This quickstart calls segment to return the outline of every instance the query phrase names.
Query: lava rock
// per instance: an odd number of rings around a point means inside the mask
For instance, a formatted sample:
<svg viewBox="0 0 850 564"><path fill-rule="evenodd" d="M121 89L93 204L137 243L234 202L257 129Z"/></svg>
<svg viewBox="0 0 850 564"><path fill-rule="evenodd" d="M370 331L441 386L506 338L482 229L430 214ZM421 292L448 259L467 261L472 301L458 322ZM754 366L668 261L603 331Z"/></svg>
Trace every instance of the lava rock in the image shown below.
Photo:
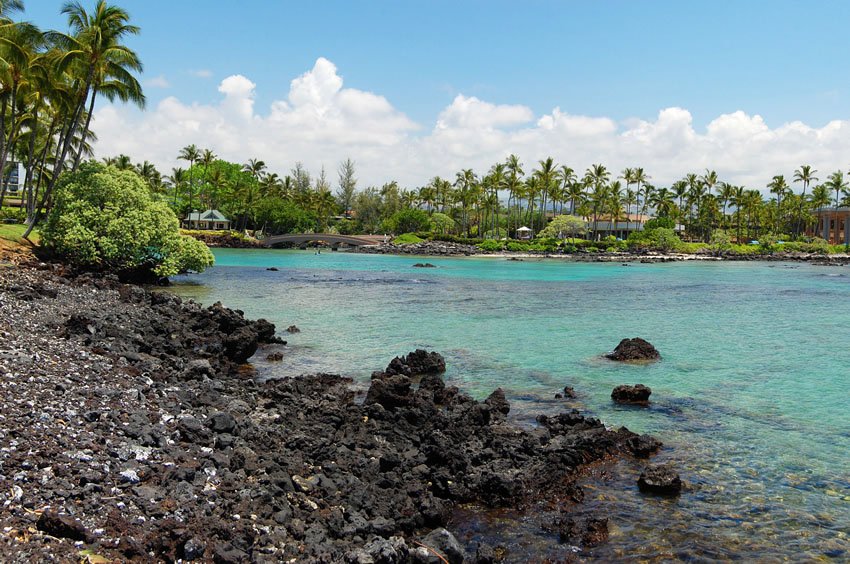
<svg viewBox="0 0 850 564"><path fill-rule="evenodd" d="M660 441L649 435L644 434L639 436L635 435L626 440L625 444L629 451L637 458L647 458L659 450L663 445Z"/></svg>
<svg viewBox="0 0 850 564"><path fill-rule="evenodd" d="M435 264L429 263L416 263L412 266L415 268L436 268Z"/></svg>
<svg viewBox="0 0 850 564"><path fill-rule="evenodd" d="M283 354L280 352L275 352L267 355L266 359L269 361L275 361L275 362L284 360L283 359Z"/></svg>
<svg viewBox="0 0 850 564"><path fill-rule="evenodd" d="M612 353L606 354L606 358L617 361L627 362L656 360L661 358L660 354L654 346L647 341L641 338L635 338L631 339L623 339L617 346Z"/></svg>
<svg viewBox="0 0 850 564"><path fill-rule="evenodd" d="M446 368L445 359L437 352L430 352L420 349L418 349L403 357L399 356L392 359L386 369L382 372L374 372L372 378L380 378L393 375L416 376L431 374L441 374L445 372Z"/></svg>
<svg viewBox="0 0 850 564"><path fill-rule="evenodd" d="M641 384L637 384L633 386L627 385L621 385L616 387L612 390L611 397L614 402L624 404L642 405L644 406L648 405L651 392L650 388Z"/></svg>
<svg viewBox="0 0 850 564"><path fill-rule="evenodd" d="M286 330L287 332L291 334L300 333L300 329L296 326L294 325L290 325Z"/></svg>
<svg viewBox="0 0 850 564"><path fill-rule="evenodd" d="M467 557L466 553L461 545L452 533L444 528L437 528L430 532L423 540L422 544L436 551L451 564L462 564Z"/></svg>
<svg viewBox="0 0 850 564"><path fill-rule="evenodd" d="M54 511L45 511L38 519L36 526L38 530L55 537L61 538L65 538L77 541L91 542L92 536L79 521L67 515L62 515Z"/></svg>
<svg viewBox="0 0 850 564"><path fill-rule="evenodd" d="M669 496L675 496L680 494L683 486L682 482L678 474L671 467L664 465L647 466L642 472L638 480L638 486L641 492Z"/></svg>
<svg viewBox="0 0 850 564"><path fill-rule="evenodd" d="M258 338L257 333L247 326L243 326L228 334L224 340L224 351L226 356L234 362L241 364L246 362L257 351L258 345Z"/></svg>

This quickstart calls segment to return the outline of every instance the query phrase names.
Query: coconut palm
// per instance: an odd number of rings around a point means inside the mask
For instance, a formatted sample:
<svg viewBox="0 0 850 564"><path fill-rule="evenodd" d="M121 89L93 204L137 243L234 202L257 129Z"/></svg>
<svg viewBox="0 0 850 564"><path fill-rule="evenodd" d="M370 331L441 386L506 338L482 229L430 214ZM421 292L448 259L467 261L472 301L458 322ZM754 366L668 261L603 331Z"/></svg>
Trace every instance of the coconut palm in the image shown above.
<svg viewBox="0 0 850 564"><path fill-rule="evenodd" d="M835 192L835 198L834 202L836 207L839 207L840 201L840 194L842 190L846 190L848 185L845 179L842 171L834 171L829 177L825 184L829 190Z"/></svg>
<svg viewBox="0 0 850 564"><path fill-rule="evenodd" d="M776 223L775 230L778 234L780 232L781 212L781 205L783 197L788 190L788 186L783 175L775 175L767 186L770 192L771 193L776 195L777 199Z"/></svg>
<svg viewBox="0 0 850 564"><path fill-rule="evenodd" d="M189 162L188 175L189 173L188 186L188 210L190 214L192 211L192 201L194 189L194 163L198 161L201 155L199 149L193 143L183 148L178 155L178 160L185 160Z"/></svg>
<svg viewBox="0 0 850 564"><path fill-rule="evenodd" d="M71 141L85 115L85 120L81 132L83 143L89 134L90 123L98 93L102 93L110 99L119 98L123 101L131 101L143 108L145 99L140 85L131 72L142 72L142 65L136 53L121 43L127 36L138 34L140 30L137 26L129 24L129 14L117 6L108 5L105 0L99 0L91 14L78 2L67 2L60 11L67 17L72 34L50 32L50 37L65 50L59 64L64 68L72 69L81 86L60 154L57 159L55 177L61 172L67 152L71 147ZM74 163L74 169L78 166L82 153L78 151Z"/></svg>
<svg viewBox="0 0 850 564"><path fill-rule="evenodd" d="M807 188L812 182L816 182L818 179L814 174L818 171L813 169L810 165L801 165L794 173L793 178L793 182L801 182L803 186L801 194L800 204L798 210L798 216L795 228L795 237L800 235L801 228L801 224L803 212L803 206L805 201Z"/></svg>

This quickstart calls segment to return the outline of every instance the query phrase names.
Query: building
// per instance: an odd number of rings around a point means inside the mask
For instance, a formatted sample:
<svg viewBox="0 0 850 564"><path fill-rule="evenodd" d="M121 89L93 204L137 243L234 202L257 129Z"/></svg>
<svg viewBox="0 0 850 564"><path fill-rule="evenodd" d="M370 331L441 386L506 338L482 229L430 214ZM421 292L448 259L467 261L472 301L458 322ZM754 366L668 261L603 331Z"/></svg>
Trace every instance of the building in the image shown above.
<svg viewBox="0 0 850 564"><path fill-rule="evenodd" d="M528 240L532 239L532 230L526 226L523 226L516 229L516 238L520 240Z"/></svg>
<svg viewBox="0 0 850 564"><path fill-rule="evenodd" d="M230 229L230 220L223 215L219 210L207 210L203 212L194 211L188 214L181 222L181 227L185 229L212 230L226 230Z"/></svg>
<svg viewBox="0 0 850 564"><path fill-rule="evenodd" d="M7 163L5 169L5 176L3 180L8 193L13 195L18 194L22 188L22 184L24 180L24 173L22 163L12 161Z"/></svg>
<svg viewBox="0 0 850 564"><path fill-rule="evenodd" d="M836 245L842 244L846 245L850 245L850 207L845 206L841 207L821 208L814 211L816 220L813 226L807 227L806 234L810 237L821 237L831 244Z"/></svg>
<svg viewBox="0 0 850 564"><path fill-rule="evenodd" d="M592 217L584 218L587 223L589 233L593 231L595 226L597 240L610 236L614 236L621 239L627 239L630 233L637 231L642 231L646 222L653 218L650 216L642 214L633 214L628 216L621 216L618 221L614 222L610 215L602 215L598 216L595 225ZM686 230L682 224L675 224L673 229L676 233L681 234Z"/></svg>

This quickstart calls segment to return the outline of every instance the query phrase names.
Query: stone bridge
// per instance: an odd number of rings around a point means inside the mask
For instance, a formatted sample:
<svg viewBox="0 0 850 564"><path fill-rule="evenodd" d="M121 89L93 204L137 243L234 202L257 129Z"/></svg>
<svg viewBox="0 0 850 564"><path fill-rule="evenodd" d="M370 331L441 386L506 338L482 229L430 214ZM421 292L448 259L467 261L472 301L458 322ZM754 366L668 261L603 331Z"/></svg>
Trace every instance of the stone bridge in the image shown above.
<svg viewBox="0 0 850 564"><path fill-rule="evenodd" d="M377 245L383 242L386 236L381 235L346 235L319 233L314 233L310 234L291 234L271 236L262 240L263 245L269 247L280 244L290 244L300 246L305 246L309 243L325 243L335 248L342 244L350 246L360 246Z"/></svg>

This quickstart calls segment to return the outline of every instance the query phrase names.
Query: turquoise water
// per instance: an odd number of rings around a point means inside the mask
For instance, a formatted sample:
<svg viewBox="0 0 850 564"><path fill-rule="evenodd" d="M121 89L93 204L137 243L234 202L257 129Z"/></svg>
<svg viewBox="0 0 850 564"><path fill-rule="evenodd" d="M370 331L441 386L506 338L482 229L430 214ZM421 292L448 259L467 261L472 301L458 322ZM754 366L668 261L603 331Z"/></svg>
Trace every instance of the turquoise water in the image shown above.
<svg viewBox="0 0 850 564"><path fill-rule="evenodd" d="M639 464L621 463L617 471L622 477L589 480L591 506L611 511L611 542L592 553L601 558L639 557L648 559L729 558L789 559L850 558L850 345L850 268L774 263L708 263L630 264L576 263L553 260L509 261L497 258L422 258L305 251L259 250L215 250L217 265L204 274L177 278L174 292L207 304L217 301L276 323L279 329L295 324L302 332L284 336L289 342L284 363L256 362L261 375L269 377L321 371L344 374L364 381L392 357L420 347L440 351L448 361L447 379L478 398L501 386L512 396L519 418L576 406L611 424L657 435L666 445L657 459L675 464L690 487L677 501L646 499L635 492ZM624 337L644 336L662 352L663 361L645 366L620 365L599 358ZM611 405L610 390L618 384L640 382L653 388L650 409L629 409ZM569 404L552 396L567 384L574 387L580 396ZM432 269L411 268L423 259L438 266Z"/></svg>

